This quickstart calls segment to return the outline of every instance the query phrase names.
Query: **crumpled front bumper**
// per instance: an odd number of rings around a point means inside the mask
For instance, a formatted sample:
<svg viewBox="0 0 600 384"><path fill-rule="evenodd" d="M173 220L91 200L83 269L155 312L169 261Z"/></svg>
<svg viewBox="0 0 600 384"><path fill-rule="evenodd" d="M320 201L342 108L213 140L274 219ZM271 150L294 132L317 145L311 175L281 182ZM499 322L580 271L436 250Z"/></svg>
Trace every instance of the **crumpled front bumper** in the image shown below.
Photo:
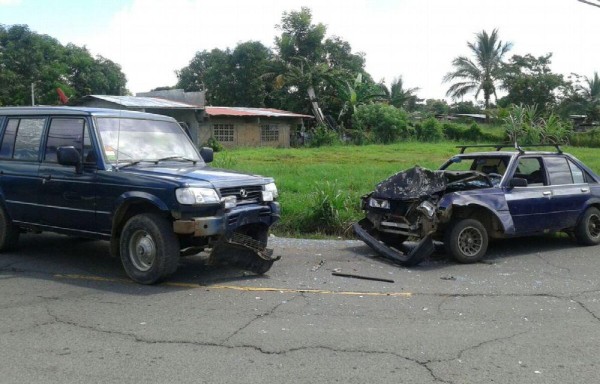
<svg viewBox="0 0 600 384"><path fill-rule="evenodd" d="M239 206L224 214L219 216L201 217L179 220L174 221L173 226L174 232L178 234L192 235L198 237L221 235L233 232L240 227L251 224L261 224L270 226L280 219L280 207L278 202L273 202L267 205L257 205Z"/></svg>
<svg viewBox="0 0 600 384"><path fill-rule="evenodd" d="M353 230L358 237L381 256L403 266L413 266L418 264L434 252L434 247L433 241L430 234L421 239L413 249L408 253L404 253L388 246L369 233L370 229L372 229L372 223L366 218L353 225Z"/></svg>

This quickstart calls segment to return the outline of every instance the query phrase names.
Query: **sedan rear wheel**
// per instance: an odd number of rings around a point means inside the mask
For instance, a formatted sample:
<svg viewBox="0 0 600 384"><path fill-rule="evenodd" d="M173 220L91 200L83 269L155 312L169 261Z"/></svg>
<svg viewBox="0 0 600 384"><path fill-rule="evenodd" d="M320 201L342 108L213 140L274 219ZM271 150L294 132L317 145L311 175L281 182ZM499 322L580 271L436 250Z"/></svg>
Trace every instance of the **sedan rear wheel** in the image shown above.
<svg viewBox="0 0 600 384"><path fill-rule="evenodd" d="M582 245L595 245L600 244L600 210L594 207L590 207L585 212L575 229L575 237L578 243Z"/></svg>
<svg viewBox="0 0 600 384"><path fill-rule="evenodd" d="M473 263L479 261L486 253L488 245L488 235L484 226L478 221L474 219L463 219L453 223L446 232L444 241L447 252L453 256L459 263Z"/></svg>

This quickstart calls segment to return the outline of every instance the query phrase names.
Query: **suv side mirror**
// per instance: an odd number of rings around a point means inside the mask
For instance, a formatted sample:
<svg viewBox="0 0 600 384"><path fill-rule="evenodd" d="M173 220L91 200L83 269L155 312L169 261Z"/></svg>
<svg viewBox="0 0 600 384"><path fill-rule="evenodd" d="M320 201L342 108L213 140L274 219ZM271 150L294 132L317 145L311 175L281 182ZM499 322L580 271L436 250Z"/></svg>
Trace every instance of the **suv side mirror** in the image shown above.
<svg viewBox="0 0 600 384"><path fill-rule="evenodd" d="M527 187L528 185L528 184L527 180L523 178L515 177L516 178L512 178L509 183L510 187Z"/></svg>
<svg viewBox="0 0 600 384"><path fill-rule="evenodd" d="M69 166L75 166L79 173L82 164L81 160L81 156L79 152L75 147L71 146L62 146L57 148L57 159L59 164Z"/></svg>
<svg viewBox="0 0 600 384"><path fill-rule="evenodd" d="M209 147L202 147L200 150L200 154L203 159L205 163L210 163L212 162L214 157L213 153L213 149Z"/></svg>

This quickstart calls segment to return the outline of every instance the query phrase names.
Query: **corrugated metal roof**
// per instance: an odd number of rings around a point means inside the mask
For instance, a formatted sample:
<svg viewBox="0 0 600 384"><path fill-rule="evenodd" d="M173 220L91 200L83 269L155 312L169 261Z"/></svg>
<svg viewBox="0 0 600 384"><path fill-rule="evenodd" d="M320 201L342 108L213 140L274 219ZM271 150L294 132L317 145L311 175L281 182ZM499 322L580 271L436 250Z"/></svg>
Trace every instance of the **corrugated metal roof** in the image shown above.
<svg viewBox="0 0 600 384"><path fill-rule="evenodd" d="M155 97L120 96L100 95L90 95L85 98L94 98L131 108L152 108L175 109L203 109L199 106Z"/></svg>
<svg viewBox="0 0 600 384"><path fill-rule="evenodd" d="M288 111L266 108L256 108L234 107L207 107L205 109L205 113L210 116L243 116L266 117L281 117L304 118L313 118L313 116L293 113Z"/></svg>

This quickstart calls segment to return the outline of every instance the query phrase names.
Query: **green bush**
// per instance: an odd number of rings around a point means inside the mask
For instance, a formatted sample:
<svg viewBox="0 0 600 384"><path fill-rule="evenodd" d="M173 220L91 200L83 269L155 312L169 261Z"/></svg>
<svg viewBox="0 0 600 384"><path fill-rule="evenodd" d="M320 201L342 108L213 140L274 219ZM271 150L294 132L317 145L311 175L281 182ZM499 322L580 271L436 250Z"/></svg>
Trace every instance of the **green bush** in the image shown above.
<svg viewBox="0 0 600 384"><path fill-rule="evenodd" d="M356 129L366 133L374 142L386 144L394 142L401 138L408 138L409 134L408 125L408 114L403 110L390 105L378 103L359 106L353 116L353 127Z"/></svg>
<svg viewBox="0 0 600 384"><path fill-rule="evenodd" d="M461 141L462 141L464 133L464 129L458 124L452 123L444 123L442 126L442 131L444 135L448 140Z"/></svg>
<svg viewBox="0 0 600 384"><path fill-rule="evenodd" d="M434 118L429 118L422 123L419 129L416 130L416 135L418 140L424 142L436 142L440 141L443 137L442 127L438 121Z"/></svg>
<svg viewBox="0 0 600 384"><path fill-rule="evenodd" d="M574 146L581 147L587 147L596 148L600 147L600 128L594 128L586 132L575 132L570 135L570 144Z"/></svg>
<svg viewBox="0 0 600 384"><path fill-rule="evenodd" d="M313 147L330 146L339 143L339 138L336 132L321 124L313 130L311 139L308 146Z"/></svg>
<svg viewBox="0 0 600 384"><path fill-rule="evenodd" d="M212 135L207 141L207 142L202 145L202 147L208 147L212 148L214 152L219 152L224 150L224 148L221 143L216 140Z"/></svg>

